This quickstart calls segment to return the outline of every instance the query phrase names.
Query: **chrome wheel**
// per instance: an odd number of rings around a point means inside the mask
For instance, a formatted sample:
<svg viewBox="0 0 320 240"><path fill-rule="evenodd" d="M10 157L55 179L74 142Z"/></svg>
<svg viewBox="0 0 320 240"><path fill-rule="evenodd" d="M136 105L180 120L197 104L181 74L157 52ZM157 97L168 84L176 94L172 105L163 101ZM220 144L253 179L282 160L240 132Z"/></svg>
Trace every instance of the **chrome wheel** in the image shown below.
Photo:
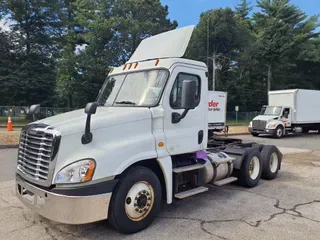
<svg viewBox="0 0 320 240"><path fill-rule="evenodd" d="M133 185L129 191L126 197L125 202L125 211L128 217L129 218L133 221L140 221L147 217L151 210L153 206L154 202L154 191L152 187L149 183L144 181L140 181Z"/></svg>
<svg viewBox="0 0 320 240"><path fill-rule="evenodd" d="M282 129L280 128L279 127L276 131L277 137L280 137L278 138L282 137L283 133Z"/></svg>
<svg viewBox="0 0 320 240"><path fill-rule="evenodd" d="M260 169L260 163L258 157L254 156L256 157L253 157L250 161L249 168L249 172L250 178L254 180L258 177Z"/></svg>
<svg viewBox="0 0 320 240"><path fill-rule="evenodd" d="M271 154L270 159L270 170L273 174L274 173L276 172L278 167L278 163L279 159L278 160L278 156L275 152Z"/></svg>

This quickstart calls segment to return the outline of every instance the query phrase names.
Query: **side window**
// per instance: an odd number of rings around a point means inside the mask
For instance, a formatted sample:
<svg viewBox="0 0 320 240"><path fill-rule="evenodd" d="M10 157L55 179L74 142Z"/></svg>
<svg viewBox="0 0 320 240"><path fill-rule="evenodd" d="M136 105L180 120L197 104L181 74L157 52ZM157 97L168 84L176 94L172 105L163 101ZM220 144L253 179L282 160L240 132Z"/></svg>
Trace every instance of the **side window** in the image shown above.
<svg viewBox="0 0 320 240"><path fill-rule="evenodd" d="M290 108L285 108L283 114L285 118L289 118L288 117L290 113Z"/></svg>
<svg viewBox="0 0 320 240"><path fill-rule="evenodd" d="M201 81L199 76L189 74L185 73L179 73L176 79L175 78L175 82L171 91L170 98L170 106L174 109L181 109L182 86L183 81L186 80L191 80L196 82L197 89L196 94L196 106L198 106L200 102L201 85Z"/></svg>

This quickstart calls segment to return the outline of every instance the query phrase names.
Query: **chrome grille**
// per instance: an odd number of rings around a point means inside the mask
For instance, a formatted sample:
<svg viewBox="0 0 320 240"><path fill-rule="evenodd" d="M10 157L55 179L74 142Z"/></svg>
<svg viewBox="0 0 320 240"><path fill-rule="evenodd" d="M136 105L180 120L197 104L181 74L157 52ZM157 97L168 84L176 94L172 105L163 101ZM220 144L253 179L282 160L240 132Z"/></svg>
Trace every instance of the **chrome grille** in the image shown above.
<svg viewBox="0 0 320 240"><path fill-rule="evenodd" d="M60 139L60 135L57 130L46 125L32 124L33 125L28 125L23 129L21 133L18 154L18 160L17 165L18 173L23 177L30 181L34 182L40 185L49 186L51 185L52 176L55 162L55 157L59 147Z"/></svg>
<svg viewBox="0 0 320 240"><path fill-rule="evenodd" d="M266 124L267 122L263 120L253 120L252 126L254 130L265 130L266 126Z"/></svg>

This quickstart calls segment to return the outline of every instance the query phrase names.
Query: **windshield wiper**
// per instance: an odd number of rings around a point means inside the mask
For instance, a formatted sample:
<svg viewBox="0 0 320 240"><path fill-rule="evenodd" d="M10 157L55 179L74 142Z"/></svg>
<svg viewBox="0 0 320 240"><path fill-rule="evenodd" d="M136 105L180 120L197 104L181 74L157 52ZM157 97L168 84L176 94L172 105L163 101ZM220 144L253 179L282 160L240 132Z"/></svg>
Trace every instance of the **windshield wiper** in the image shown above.
<svg viewBox="0 0 320 240"><path fill-rule="evenodd" d="M114 103L118 104L125 104L132 105L136 105L136 103L129 101L121 101L117 102Z"/></svg>

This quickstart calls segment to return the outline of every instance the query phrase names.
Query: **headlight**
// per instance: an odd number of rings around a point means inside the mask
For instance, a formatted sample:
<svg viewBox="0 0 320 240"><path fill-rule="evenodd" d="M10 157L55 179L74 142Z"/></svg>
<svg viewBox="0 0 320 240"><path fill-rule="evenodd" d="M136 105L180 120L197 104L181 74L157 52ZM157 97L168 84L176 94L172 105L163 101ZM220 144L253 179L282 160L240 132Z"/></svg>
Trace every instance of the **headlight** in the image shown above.
<svg viewBox="0 0 320 240"><path fill-rule="evenodd" d="M276 124L271 124L266 127L268 128L274 128L278 125Z"/></svg>
<svg viewBox="0 0 320 240"><path fill-rule="evenodd" d="M75 183L86 182L91 180L93 176L95 168L95 162L92 160L86 159L88 160L81 160L77 162L75 162L63 168L57 175L55 179L55 183L59 184L68 183Z"/></svg>
<svg viewBox="0 0 320 240"><path fill-rule="evenodd" d="M249 127L252 127L252 121L249 123Z"/></svg>

